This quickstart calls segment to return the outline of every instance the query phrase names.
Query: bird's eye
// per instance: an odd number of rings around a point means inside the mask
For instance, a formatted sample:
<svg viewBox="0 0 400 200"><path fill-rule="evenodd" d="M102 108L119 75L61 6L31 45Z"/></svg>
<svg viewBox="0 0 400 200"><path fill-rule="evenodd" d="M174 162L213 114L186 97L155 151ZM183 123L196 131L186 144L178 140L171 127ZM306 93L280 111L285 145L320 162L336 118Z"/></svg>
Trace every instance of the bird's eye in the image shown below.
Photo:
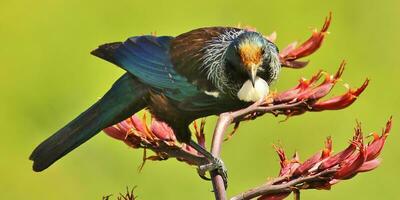
<svg viewBox="0 0 400 200"><path fill-rule="evenodd" d="M265 48L261 49L261 54L264 55L265 53L265 49L263 49Z"/></svg>

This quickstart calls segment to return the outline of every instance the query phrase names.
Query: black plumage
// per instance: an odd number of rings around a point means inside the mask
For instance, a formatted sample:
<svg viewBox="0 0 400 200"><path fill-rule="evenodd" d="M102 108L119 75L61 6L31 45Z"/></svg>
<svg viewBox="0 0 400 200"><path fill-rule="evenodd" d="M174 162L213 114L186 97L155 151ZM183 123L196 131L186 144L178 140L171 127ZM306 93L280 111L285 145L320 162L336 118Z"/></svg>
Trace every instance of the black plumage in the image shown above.
<svg viewBox="0 0 400 200"><path fill-rule="evenodd" d="M120 67L127 71L100 100L86 111L39 145L33 152L30 159L34 161L33 170L38 171L44 170L57 160L89 139L103 129L124 119L144 108L148 108L155 117L169 124L174 131L179 141L190 144L191 135L188 126L195 119L228 111L243 108L259 97L254 95L265 91L270 83L277 78L280 68L277 49L275 45L256 32L230 27L210 27L193 30L175 37L165 36L142 36L132 37L123 42L116 42L102 45L90 53ZM246 81L251 81L253 91L247 92Z"/></svg>

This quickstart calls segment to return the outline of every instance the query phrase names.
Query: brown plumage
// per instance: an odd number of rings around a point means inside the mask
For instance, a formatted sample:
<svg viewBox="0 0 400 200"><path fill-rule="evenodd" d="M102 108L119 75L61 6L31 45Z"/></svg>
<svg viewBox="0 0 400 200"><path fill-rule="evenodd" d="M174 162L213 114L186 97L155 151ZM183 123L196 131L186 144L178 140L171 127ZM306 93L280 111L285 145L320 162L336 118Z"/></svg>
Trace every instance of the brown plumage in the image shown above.
<svg viewBox="0 0 400 200"><path fill-rule="evenodd" d="M241 29L230 27L207 27L203 28L195 29L186 33L177 36L171 43L170 51L171 61L175 68L177 72L186 75L189 81L196 82L199 88L209 91L216 90L215 86L211 84L207 77L206 71L201 69L203 62L202 58L205 54L205 46L210 43L213 39L218 37L228 31L235 31L239 32Z"/></svg>

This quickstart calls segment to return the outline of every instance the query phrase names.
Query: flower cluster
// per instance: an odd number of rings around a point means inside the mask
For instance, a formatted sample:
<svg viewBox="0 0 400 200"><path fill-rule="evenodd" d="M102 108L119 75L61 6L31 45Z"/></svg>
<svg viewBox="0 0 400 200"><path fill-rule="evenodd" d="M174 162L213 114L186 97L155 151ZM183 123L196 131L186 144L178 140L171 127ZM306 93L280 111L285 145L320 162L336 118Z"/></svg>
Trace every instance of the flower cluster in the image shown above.
<svg viewBox="0 0 400 200"><path fill-rule="evenodd" d="M337 72L333 75L320 71L308 80L304 78L300 79L298 85L293 88L283 92L279 93L273 95L273 105L286 104L295 104L301 102L305 103L292 108L284 110L275 111L274 114L283 114L287 116L291 116L303 114L307 111L314 112L328 110L337 110L345 108L351 105L364 90L368 85L369 81L367 78L360 87L355 89L349 88L347 92L343 94L326 100L322 100L323 97L327 96L332 89L341 77L346 63L342 62ZM318 82L323 76L324 78L322 82L318 84ZM347 84L344 86L348 87Z"/></svg>
<svg viewBox="0 0 400 200"><path fill-rule="evenodd" d="M189 146L178 142L171 128L165 123L152 118L149 126L146 119L146 114L144 114L142 119L140 119L135 115L119 123L109 127L103 130L105 133L114 138L124 142L129 146L136 149L138 148L149 149L156 153L155 155L147 157L144 153L144 160L165 160L171 157L174 157L181 161L187 162L188 164L197 165L207 163L207 160L203 157L195 150ZM194 123L195 135L199 144L204 147L205 143L205 137L203 132L205 123L203 119L199 128L196 122Z"/></svg>
<svg viewBox="0 0 400 200"><path fill-rule="evenodd" d="M118 197L117 195L117 200L133 200L137 199L137 196L135 196L134 191L136 188L136 186L135 186L131 189L130 190L128 186L126 189L126 192L122 193L119 193ZM104 196L103 196L102 200L111 200L112 194Z"/></svg>
<svg viewBox="0 0 400 200"><path fill-rule="evenodd" d="M380 164L380 160L377 158L381 152L391 128L392 122L390 118L380 136L374 132L367 136L373 139L368 143L364 142L363 134L361 129L361 125L358 123L355 129L355 133L348 147L336 154L332 154L332 141L330 137L328 137L325 143L325 148L312 156L304 162L300 162L299 156L296 152L291 159L287 158L283 149L275 146L276 151L280 159L280 164L281 168L279 174L282 179L275 181L272 185L290 184L292 190L280 192L272 194L263 195L258 199L267 200L277 200L286 198L292 191L297 191L301 189L330 189L332 185L344 180L352 178L359 173L373 170Z"/></svg>

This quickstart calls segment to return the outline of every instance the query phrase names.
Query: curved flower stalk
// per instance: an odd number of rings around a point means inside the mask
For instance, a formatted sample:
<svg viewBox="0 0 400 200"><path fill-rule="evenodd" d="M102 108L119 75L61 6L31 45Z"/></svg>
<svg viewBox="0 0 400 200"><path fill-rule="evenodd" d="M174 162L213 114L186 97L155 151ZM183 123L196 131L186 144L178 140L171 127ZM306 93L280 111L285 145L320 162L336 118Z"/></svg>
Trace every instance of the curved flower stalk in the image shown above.
<svg viewBox="0 0 400 200"><path fill-rule="evenodd" d="M354 135L347 148L333 155L332 144L332 140L329 136L325 142L325 147L303 162L301 162L297 151L292 158L287 158L284 150L280 147L274 146L275 149L280 159L280 164L281 168L279 173L279 177L271 181L266 184L234 197L230 200L249 199L259 197L260 200L278 200L285 199L291 192L295 192L295 195L299 196L299 190L306 189L321 189L330 190L331 186L343 180L351 179L359 173L370 171L378 167L380 163L379 155L384 146L392 125L391 117L386 124L386 126L383 130L381 136L374 132L366 137L373 138L369 143L365 143L360 123L357 123Z"/></svg>

